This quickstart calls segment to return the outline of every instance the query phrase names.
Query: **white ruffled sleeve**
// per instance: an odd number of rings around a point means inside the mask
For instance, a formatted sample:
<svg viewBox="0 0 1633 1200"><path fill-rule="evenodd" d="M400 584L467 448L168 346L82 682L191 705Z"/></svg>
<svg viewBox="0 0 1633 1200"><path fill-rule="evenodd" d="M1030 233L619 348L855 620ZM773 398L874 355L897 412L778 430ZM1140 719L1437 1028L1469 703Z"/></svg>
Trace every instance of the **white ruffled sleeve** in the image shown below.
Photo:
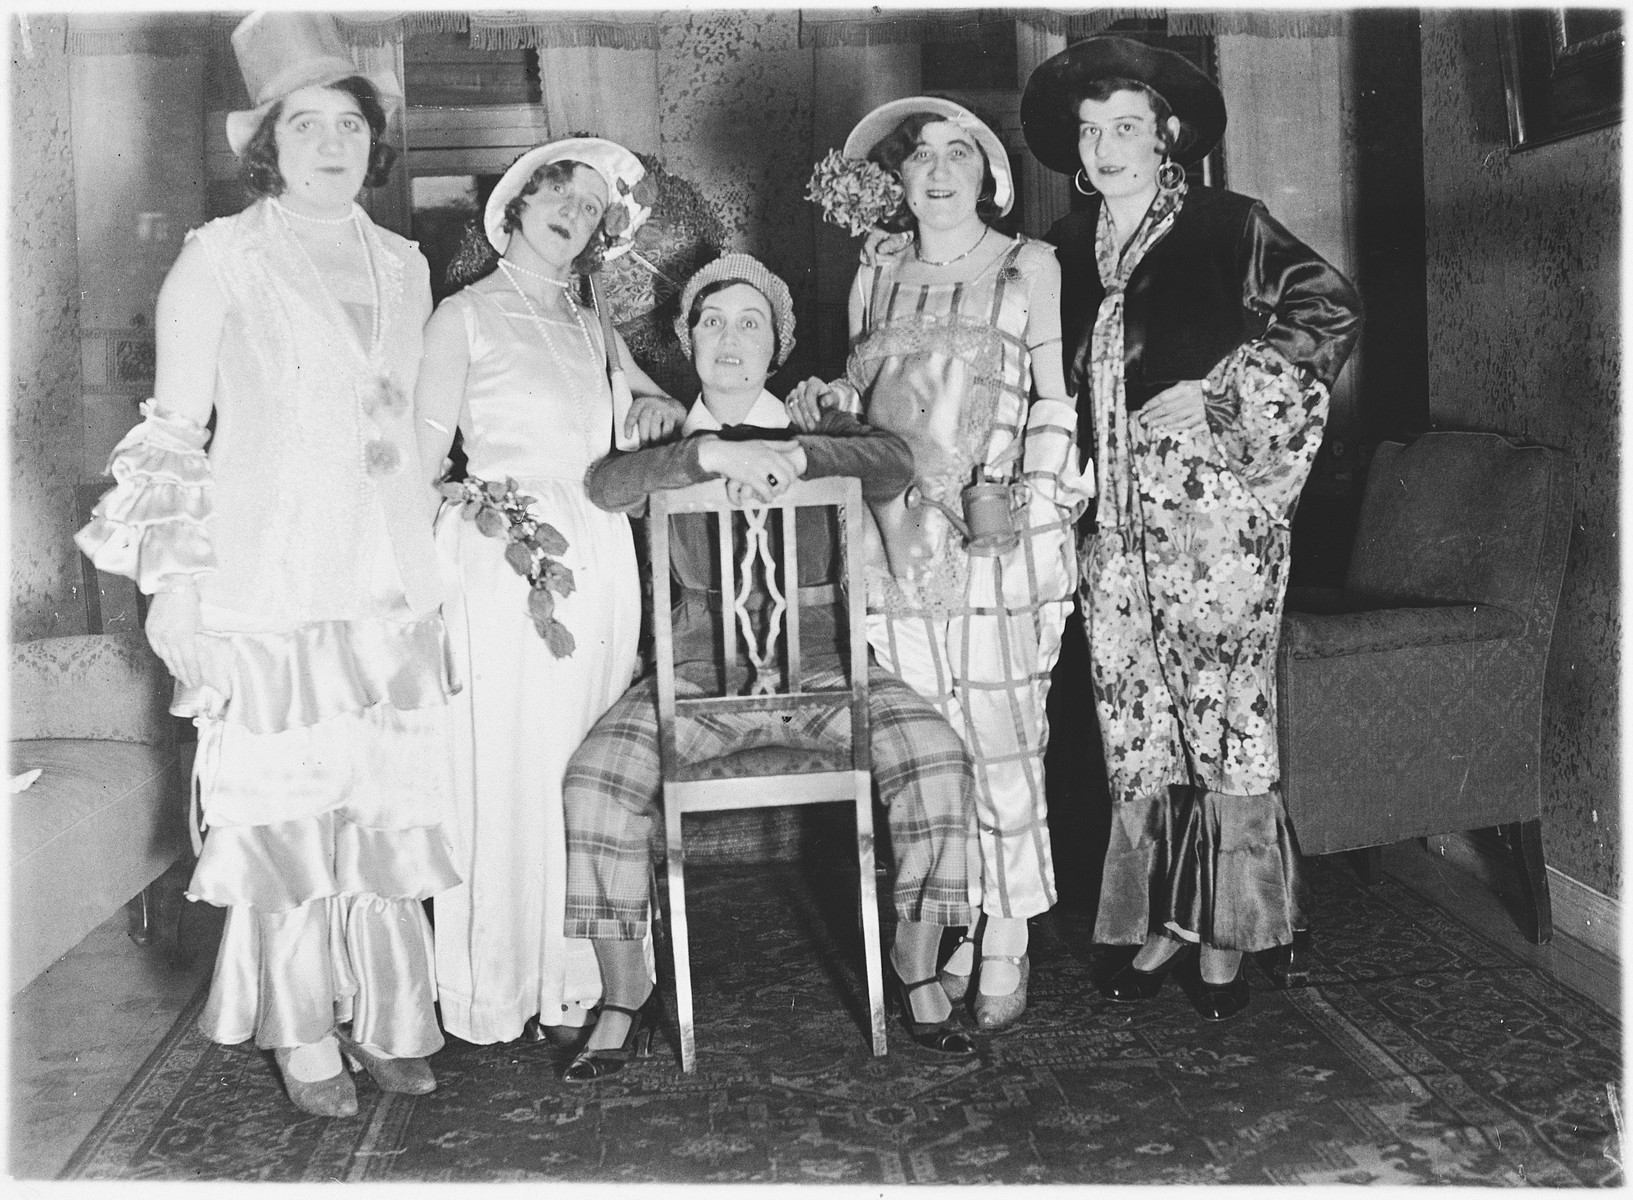
<svg viewBox="0 0 1633 1200"><path fill-rule="evenodd" d="M205 427L185 417L161 412L151 398L140 406L144 419L123 438L110 457L108 471L117 483L96 505L90 522L75 536L76 543L100 570L134 579L143 593L161 592L215 571L218 565L205 522L210 514L211 466L204 449L209 436Z"/></svg>

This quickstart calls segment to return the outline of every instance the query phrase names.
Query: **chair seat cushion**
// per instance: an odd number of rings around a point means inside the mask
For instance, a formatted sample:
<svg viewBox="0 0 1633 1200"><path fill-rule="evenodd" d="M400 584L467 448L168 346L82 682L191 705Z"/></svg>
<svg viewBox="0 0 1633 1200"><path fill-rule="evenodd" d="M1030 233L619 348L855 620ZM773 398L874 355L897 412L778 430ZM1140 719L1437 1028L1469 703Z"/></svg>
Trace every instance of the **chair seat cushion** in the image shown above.
<svg viewBox="0 0 1633 1200"><path fill-rule="evenodd" d="M150 791L155 779L172 777L178 757L177 748L95 739L43 739L12 742L10 748L11 775L39 768L43 773L29 788L11 797L11 859L14 864L70 833L74 828L127 801L130 796ZM184 806L186 797L169 797L172 803Z"/></svg>
<svg viewBox="0 0 1633 1200"><path fill-rule="evenodd" d="M717 780L768 775L792 775L851 770L853 766L849 749L831 749L803 746L758 745L689 764L676 775L683 781Z"/></svg>
<svg viewBox="0 0 1633 1200"><path fill-rule="evenodd" d="M1345 612L1286 612L1283 629L1283 650L1294 659L1327 658L1465 643L1520 636L1525 631L1522 617L1511 609L1491 604L1437 604L1382 608Z"/></svg>
<svg viewBox="0 0 1633 1200"><path fill-rule="evenodd" d="M159 875L187 849L186 812L191 746L165 747L102 740L46 739L11 742L11 773L42 769L34 785L11 797L12 992L16 992Z"/></svg>

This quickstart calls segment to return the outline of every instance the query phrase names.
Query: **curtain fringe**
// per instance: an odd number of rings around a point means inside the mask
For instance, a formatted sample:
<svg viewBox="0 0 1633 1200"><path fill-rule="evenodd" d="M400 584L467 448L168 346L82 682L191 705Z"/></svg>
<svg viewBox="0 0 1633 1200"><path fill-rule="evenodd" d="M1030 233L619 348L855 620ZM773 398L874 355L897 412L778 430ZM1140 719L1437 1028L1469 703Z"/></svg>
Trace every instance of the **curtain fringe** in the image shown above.
<svg viewBox="0 0 1633 1200"><path fill-rule="evenodd" d="M94 23L81 17L69 16L64 45L67 54L74 56L97 56L143 54L158 57L183 57L199 53L209 35L207 29L195 20L180 18L187 24L178 24L175 15L159 16L168 23L158 28L150 23L138 24L140 16L119 24Z"/></svg>
<svg viewBox="0 0 1633 1200"><path fill-rule="evenodd" d="M479 16L473 16L470 25L470 44L472 49L499 50L593 47L617 49L654 50L658 47L658 32L655 24L631 25L571 21L549 22L521 25L489 25L481 22Z"/></svg>
<svg viewBox="0 0 1633 1200"><path fill-rule="evenodd" d="M1158 19L1169 17L1169 32L1175 32L1168 9L1160 8L1125 7L1096 9L1076 12L1050 9L1021 9L1014 12L1017 19L1046 33L1070 38L1090 36L1106 31L1114 22L1127 19Z"/></svg>
<svg viewBox="0 0 1633 1200"><path fill-rule="evenodd" d="M1165 20L1168 34L1179 36L1246 35L1264 37L1314 37L1335 35L1343 29L1344 12L1335 10L1250 9L1233 10L1217 9L1192 10L1147 6L1082 9L1028 8L966 10L918 15L900 14L825 18L818 14L802 13L799 34L800 47L866 46L917 41L947 42L973 39L987 23L1013 19L1049 34L1076 38L1102 33L1122 19Z"/></svg>
<svg viewBox="0 0 1633 1200"><path fill-rule="evenodd" d="M348 43L366 46L378 46L418 34L465 33L470 25L469 14L449 11L418 11L381 19L371 19L362 15L337 16L337 23L342 36Z"/></svg>
<svg viewBox="0 0 1633 1200"><path fill-rule="evenodd" d="M1168 33L1181 36L1194 35L1210 36L1243 35L1263 37L1319 37L1336 35L1343 29L1344 13L1339 10L1312 10L1266 9L1252 10L1171 11L1168 16Z"/></svg>
<svg viewBox="0 0 1633 1200"><path fill-rule="evenodd" d="M944 43L973 40L979 37L983 26L1007 18L987 10L971 10L967 15L927 17L899 16L830 21L809 19L802 13L797 43L803 48L822 48L892 44L924 40Z"/></svg>

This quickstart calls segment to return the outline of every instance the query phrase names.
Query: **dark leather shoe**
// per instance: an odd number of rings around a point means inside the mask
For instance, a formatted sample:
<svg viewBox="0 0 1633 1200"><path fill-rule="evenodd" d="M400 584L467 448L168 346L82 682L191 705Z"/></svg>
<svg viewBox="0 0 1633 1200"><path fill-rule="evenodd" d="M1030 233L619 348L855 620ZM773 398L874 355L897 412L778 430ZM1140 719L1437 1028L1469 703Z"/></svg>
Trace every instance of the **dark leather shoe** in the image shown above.
<svg viewBox="0 0 1633 1200"><path fill-rule="evenodd" d="M1249 1005L1250 991L1245 974L1245 955L1244 960L1239 966L1235 978L1226 984L1214 984L1202 979L1195 1000L1195 1007L1203 1019L1211 1021L1224 1021L1239 1015Z"/></svg>
<svg viewBox="0 0 1633 1200"><path fill-rule="evenodd" d="M658 996L655 988L638 1009L607 1003L600 1005L602 1013L612 1011L627 1015L631 1020L621 1046L599 1049L582 1049L563 1072L562 1079L567 1082L580 1083L590 1082L618 1072L634 1059L650 1057L653 1027L661 1018Z"/></svg>
<svg viewBox="0 0 1633 1200"><path fill-rule="evenodd" d="M978 1053L978 1046L975 1040L959 1026L955 1017L951 1016L939 1022L918 1022L915 1017L910 998L912 993L921 989L940 985L936 976L912 983L905 982L895 970L894 962L890 961L890 978L894 985L896 1002L903 1024L913 1041L921 1047L946 1055L969 1056Z"/></svg>
<svg viewBox="0 0 1633 1200"><path fill-rule="evenodd" d="M1167 976L1184 959L1196 950L1192 943L1184 943L1153 971L1145 971L1134 967L1131 961L1098 986L1104 998L1117 1003L1133 1003L1152 998L1160 991Z"/></svg>

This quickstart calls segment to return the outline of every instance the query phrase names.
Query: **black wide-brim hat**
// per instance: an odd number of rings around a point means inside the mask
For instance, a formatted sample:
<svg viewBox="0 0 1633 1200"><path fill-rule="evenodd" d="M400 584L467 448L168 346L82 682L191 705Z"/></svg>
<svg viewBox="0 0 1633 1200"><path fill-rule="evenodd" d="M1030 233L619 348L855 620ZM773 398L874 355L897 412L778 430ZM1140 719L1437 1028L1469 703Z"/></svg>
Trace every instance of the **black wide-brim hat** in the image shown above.
<svg viewBox="0 0 1633 1200"><path fill-rule="evenodd" d="M1080 41L1036 67L1028 80L1021 104L1021 121L1027 144L1037 159L1051 170L1070 176L1083 167L1078 152L1079 119L1075 100L1092 82L1113 77L1141 82L1162 96L1176 117L1191 127L1195 137L1173 158L1186 165L1202 160L1218 143L1226 127L1227 114L1220 90L1205 72L1180 55L1124 37L1100 36Z"/></svg>

